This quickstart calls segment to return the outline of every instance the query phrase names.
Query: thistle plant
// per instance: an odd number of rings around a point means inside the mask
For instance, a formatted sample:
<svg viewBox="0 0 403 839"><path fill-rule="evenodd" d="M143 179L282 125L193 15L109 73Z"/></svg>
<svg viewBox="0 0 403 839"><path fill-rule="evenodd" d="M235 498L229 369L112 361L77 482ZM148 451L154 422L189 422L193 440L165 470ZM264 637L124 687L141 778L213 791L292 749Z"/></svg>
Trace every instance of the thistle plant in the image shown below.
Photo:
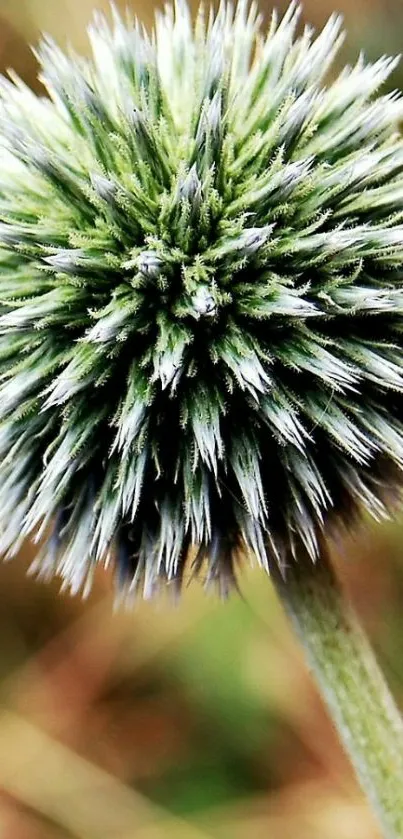
<svg viewBox="0 0 403 839"><path fill-rule="evenodd" d="M193 569L226 592L234 581L236 560L248 553L270 572L296 624L364 786L379 811L387 836L403 835L403 808L400 785L387 776L403 772L401 721L375 666L342 610L324 547L324 536L366 510L376 518L386 517L402 485L403 451L403 143L398 130L403 101L398 93L377 93L397 63L387 56L370 65L362 59L326 81L343 39L340 18L334 15L317 38L309 27L297 35L299 10L294 4L280 21L274 13L268 34L262 32L257 8L241 0L236 8L223 2L217 14L200 12L195 25L182 1L158 16L152 36L112 9L112 27L98 14L89 30L93 58L85 60L45 39L37 52L47 96L37 97L15 76L0 81L1 172L0 177L0 550L14 556L26 536L44 540L34 567L42 574L58 574L73 591L88 588L96 564L114 562L121 585L149 596L161 582L179 587L190 555ZM363 706L375 697L379 726L369 706L357 714L355 690L347 691L348 667L359 667Z"/></svg>

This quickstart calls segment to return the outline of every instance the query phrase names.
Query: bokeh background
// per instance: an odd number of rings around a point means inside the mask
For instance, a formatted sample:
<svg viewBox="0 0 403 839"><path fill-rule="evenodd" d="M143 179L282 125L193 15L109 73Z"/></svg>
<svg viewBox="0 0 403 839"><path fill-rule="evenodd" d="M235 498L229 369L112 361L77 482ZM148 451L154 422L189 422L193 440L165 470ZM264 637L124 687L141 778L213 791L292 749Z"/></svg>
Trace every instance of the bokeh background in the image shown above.
<svg viewBox="0 0 403 839"><path fill-rule="evenodd" d="M90 597L84 602L59 593L59 584L43 585L26 575L33 552L28 544L17 561L0 566L0 838L5 839L282 839L381 839L356 782L268 580L257 570L245 570L239 595L222 604L196 584L189 585L176 607L164 600L139 605L133 610L115 608L111 579L100 573ZM345 585L369 633L398 702L403 708L403 526L400 522L382 527L368 526L338 547L336 559ZM108 8L103 0L0 0L0 68L12 67L35 87L36 62L29 48L44 31L87 52L85 29L94 8ZM403 40L403 0L310 0L305 0L304 16L319 27L334 8L344 13L349 36L341 59L353 60L361 49L372 58L401 49ZM134 0L130 4L149 26L153 12L153 2ZM403 73L395 72L392 86L403 86ZM262 0L262 12L268 16L272 8Z"/></svg>

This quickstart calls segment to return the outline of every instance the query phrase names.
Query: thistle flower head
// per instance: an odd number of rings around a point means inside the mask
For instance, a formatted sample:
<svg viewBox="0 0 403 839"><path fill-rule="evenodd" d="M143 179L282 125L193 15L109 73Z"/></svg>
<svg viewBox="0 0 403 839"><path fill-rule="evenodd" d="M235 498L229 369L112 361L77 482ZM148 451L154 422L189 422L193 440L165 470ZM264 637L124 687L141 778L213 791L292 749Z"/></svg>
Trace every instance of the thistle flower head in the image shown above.
<svg viewBox="0 0 403 839"><path fill-rule="evenodd" d="M385 488L403 467L403 143L396 129L403 110L398 94L377 94L396 62L384 57L372 65L360 60L329 82L325 80L342 40L340 19L334 15L317 38L308 27L298 35L298 9L294 4L280 21L274 13L268 33L262 32L255 5L222 3L217 15L200 13L194 26L185 3L179 2L157 17L153 35L113 11L112 27L99 15L90 29L92 60L64 54L49 38L40 45L41 78L50 96L38 99L16 76L0 82L1 171L0 178L0 549L11 556L26 536L52 533L38 556L37 568L60 574L74 591L87 584L97 562L114 561L122 579L150 594L159 580L180 581L188 553L195 549L194 569L206 568L207 578L229 584L237 554L246 549L266 568L303 544L314 560L325 523L364 507L377 517L385 513Z"/></svg>

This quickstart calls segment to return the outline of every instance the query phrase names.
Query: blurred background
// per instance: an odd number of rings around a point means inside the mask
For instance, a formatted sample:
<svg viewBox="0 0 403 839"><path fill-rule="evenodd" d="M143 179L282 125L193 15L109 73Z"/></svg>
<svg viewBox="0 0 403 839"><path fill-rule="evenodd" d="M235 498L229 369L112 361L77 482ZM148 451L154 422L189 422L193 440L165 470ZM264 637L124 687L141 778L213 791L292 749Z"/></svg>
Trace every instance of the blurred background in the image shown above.
<svg viewBox="0 0 403 839"><path fill-rule="evenodd" d="M33 549L28 545L17 562L0 565L0 838L10 839L268 839L381 839L379 835L269 583L258 570L244 572L240 594L223 604L193 583L176 607L164 601L140 604L133 610L116 610L109 575L100 573L90 597L84 602L59 593L58 583L46 587L26 575ZM371 527L344 544L336 558L345 585L367 629L398 702L403 708L403 525L398 523L380 528ZM85 28L94 8L108 7L103 0L0 0L0 68L12 67L35 87L36 63L28 45L36 42L42 30L86 52ZM371 58L401 49L403 32L403 0L304 0L305 18L320 27L333 9L344 13L349 36L341 60L353 60L361 49ZM134 0L130 4L149 26L152 18L153 2ZM392 78L392 86L403 86L403 71ZM262 10L267 16L272 8L261 1Z"/></svg>

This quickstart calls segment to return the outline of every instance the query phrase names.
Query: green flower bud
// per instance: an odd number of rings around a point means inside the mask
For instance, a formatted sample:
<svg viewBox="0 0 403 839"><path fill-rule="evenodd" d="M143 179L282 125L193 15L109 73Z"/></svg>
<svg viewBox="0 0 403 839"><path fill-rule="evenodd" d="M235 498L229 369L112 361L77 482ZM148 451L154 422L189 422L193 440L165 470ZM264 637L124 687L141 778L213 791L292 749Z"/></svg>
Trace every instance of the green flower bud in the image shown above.
<svg viewBox="0 0 403 839"><path fill-rule="evenodd" d="M49 98L38 98L17 79L0 84L0 550L10 557L25 539L53 531L34 564L40 574L57 573L74 592L90 584L95 563L115 561L120 582L151 595L160 581L180 584L193 549L195 572L202 570L226 592L234 578L237 557L249 550L266 570L303 546L315 561L322 532L366 508L375 517L387 516L391 486L399 490L403 463L403 143L397 128L403 109L400 95L377 93L397 63L391 58L366 65L361 58L332 81L325 78L343 39L339 17L333 16L315 40L310 28L297 35L299 8L293 4L280 21L274 13L268 34L262 33L255 6L222 4L215 16L192 23L188 7L181 0L158 17L150 39L137 23L113 13L111 28L99 14L89 31L93 55L88 63L45 40L38 53Z"/></svg>

